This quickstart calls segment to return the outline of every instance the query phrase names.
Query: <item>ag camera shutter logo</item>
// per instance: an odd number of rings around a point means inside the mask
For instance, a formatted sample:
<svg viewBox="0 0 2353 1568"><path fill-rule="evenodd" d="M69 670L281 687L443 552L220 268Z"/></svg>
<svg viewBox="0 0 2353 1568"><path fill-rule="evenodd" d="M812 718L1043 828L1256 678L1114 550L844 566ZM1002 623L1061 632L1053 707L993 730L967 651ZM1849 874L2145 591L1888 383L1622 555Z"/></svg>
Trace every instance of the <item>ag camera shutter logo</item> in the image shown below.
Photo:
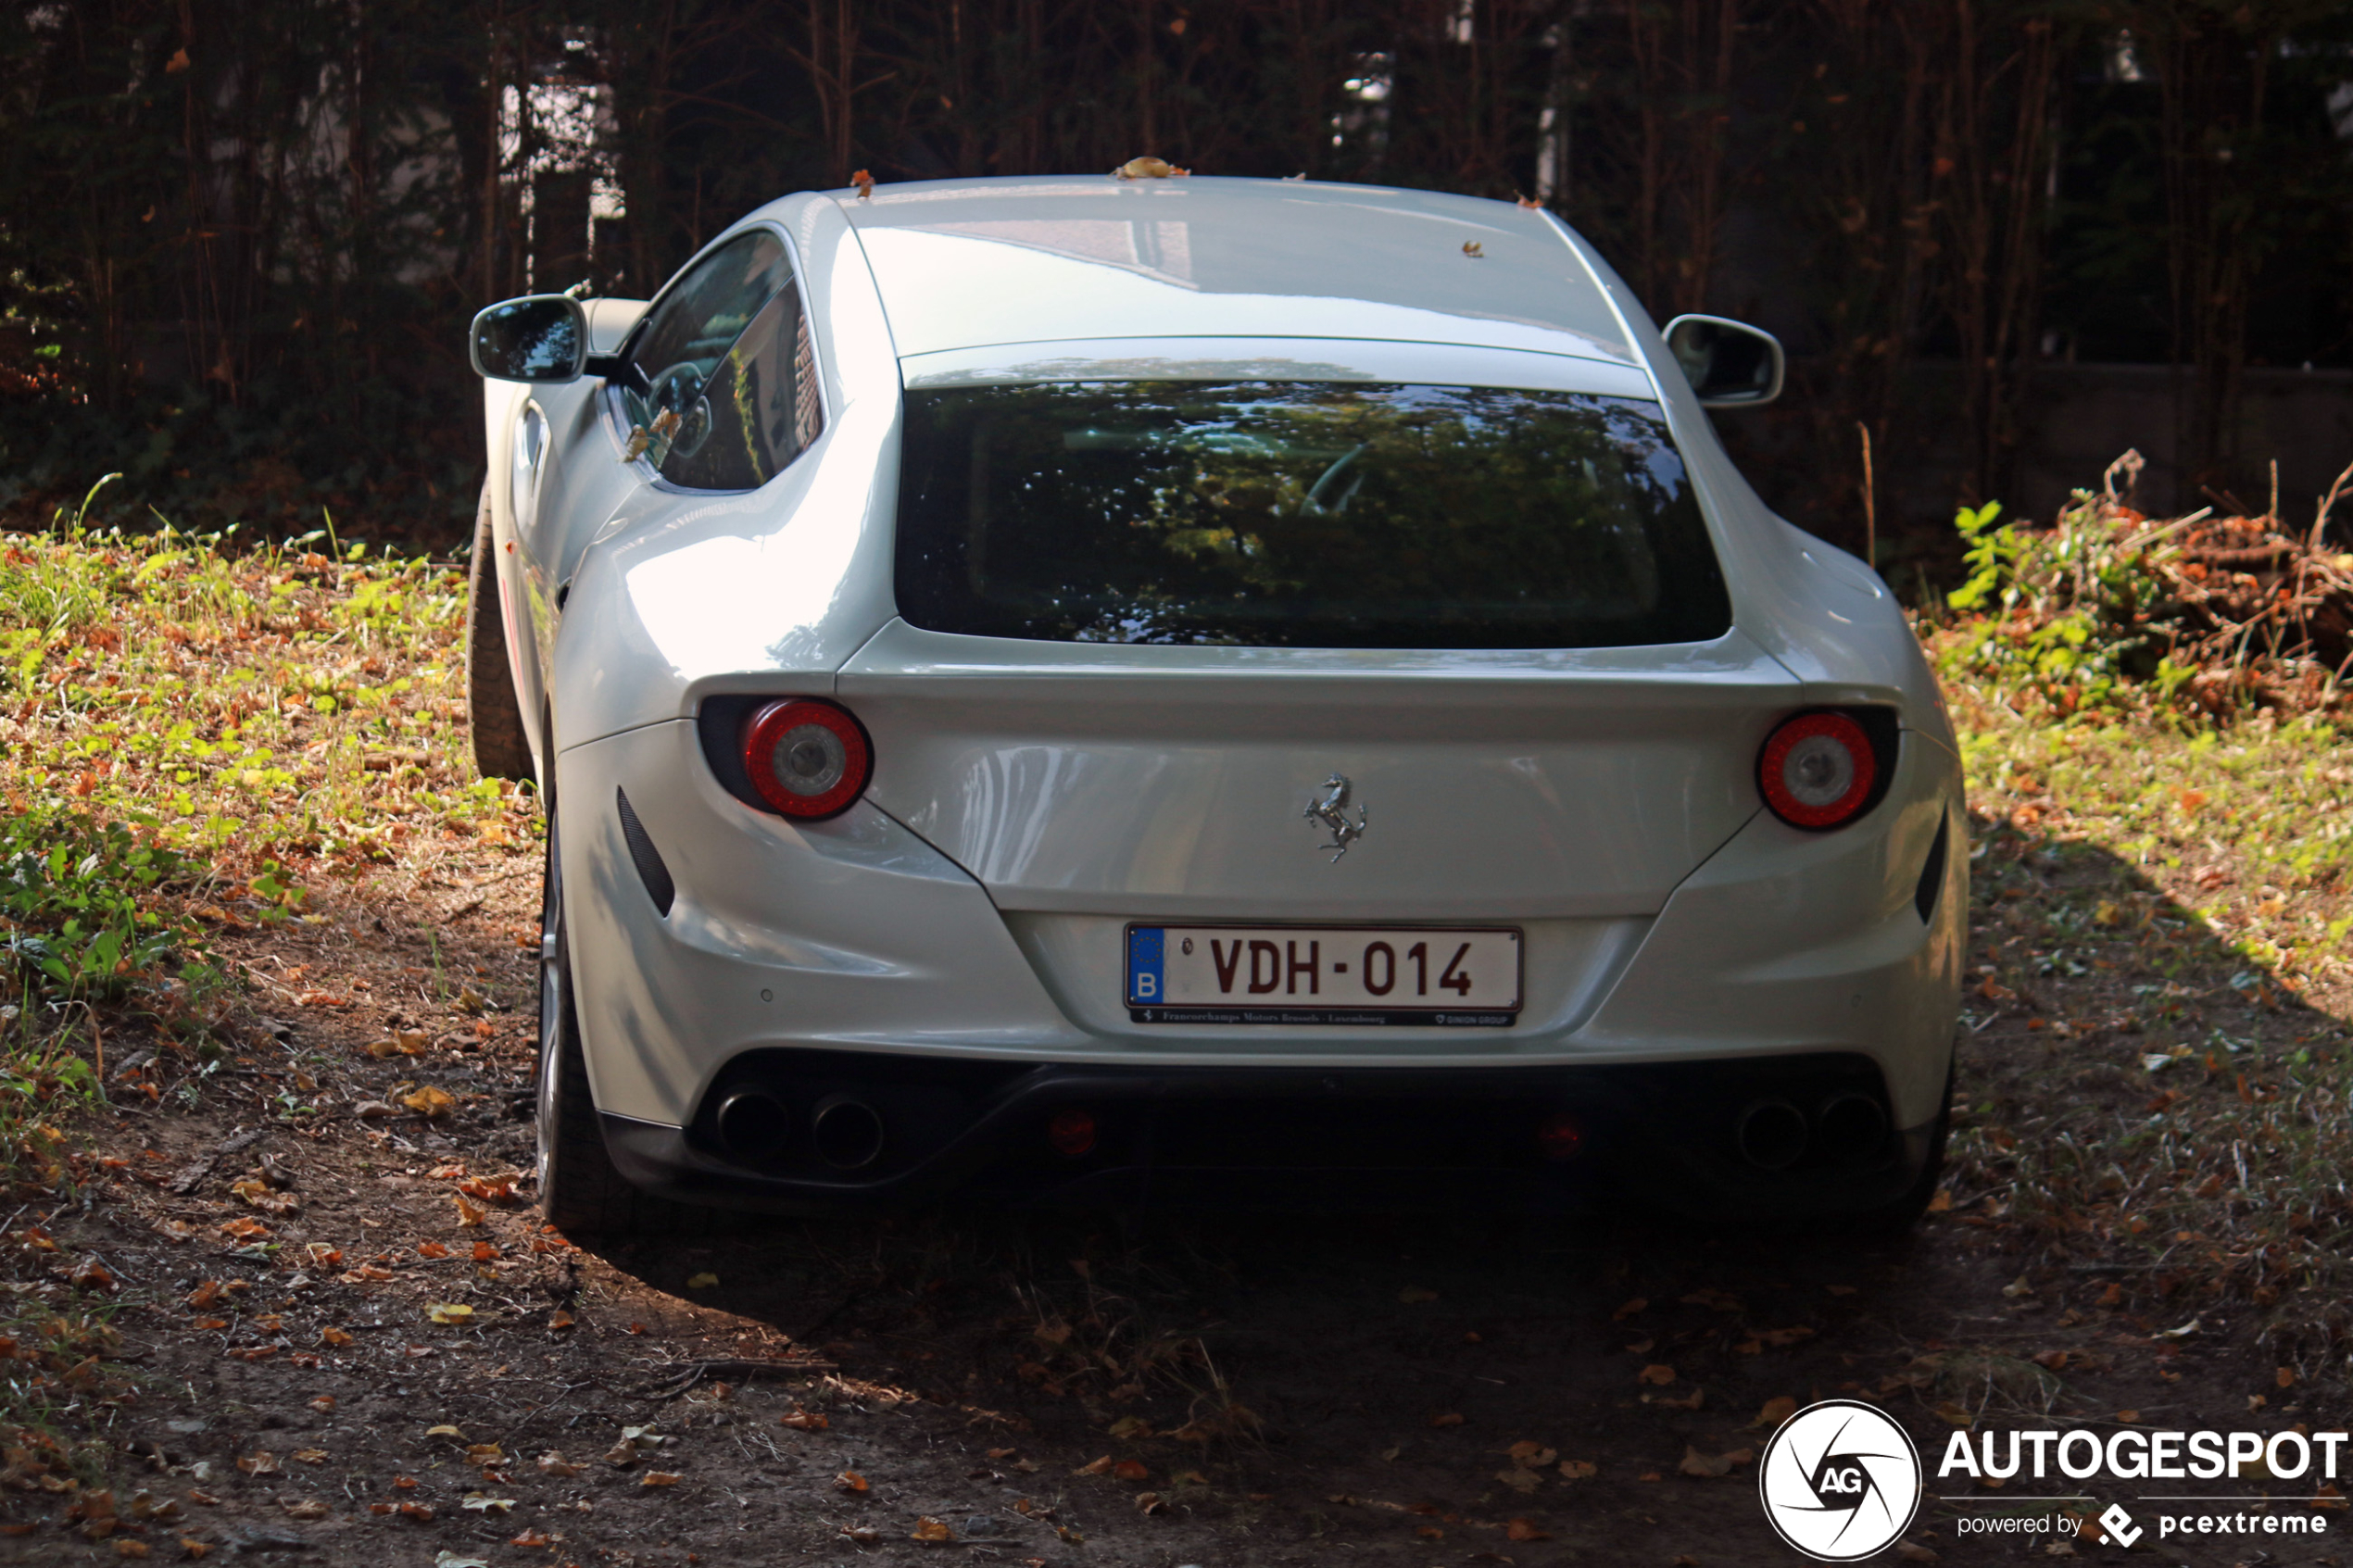
<svg viewBox="0 0 2353 1568"><path fill-rule="evenodd" d="M1883 1550L1909 1527L1920 1500L1922 1468L1916 1447L1902 1427L1877 1408L1853 1400L1827 1400L1800 1411L1776 1430L1758 1469L1760 1496L1768 1521L1785 1542L1809 1558L1827 1562L1856 1562Z"/></svg>

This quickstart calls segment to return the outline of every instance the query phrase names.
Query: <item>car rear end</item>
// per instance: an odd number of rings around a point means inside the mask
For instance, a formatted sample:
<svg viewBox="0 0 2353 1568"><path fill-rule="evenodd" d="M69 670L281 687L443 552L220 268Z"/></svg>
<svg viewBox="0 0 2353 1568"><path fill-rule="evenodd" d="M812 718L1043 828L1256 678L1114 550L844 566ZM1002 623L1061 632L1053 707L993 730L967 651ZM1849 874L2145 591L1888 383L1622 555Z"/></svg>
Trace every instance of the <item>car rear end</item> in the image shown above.
<svg viewBox="0 0 2353 1568"><path fill-rule="evenodd" d="M573 915L590 1066L615 1163L636 1183L687 1199L812 1211L956 1193L1023 1202L1241 1201L1564 1205L1608 1182L1719 1212L1863 1211L1903 1198L1929 1159L1945 1088L1966 897L1957 762L1901 620L1868 575L1797 547L1725 488L1711 437L1629 344L1401 343L1198 334L980 345L928 342L894 308L904 391L887 452L892 616L831 671L688 671L687 716L623 730L565 751L566 796L616 806L567 816L567 879L596 891ZM866 232L887 305L920 287L924 245L896 257ZM1064 221L982 241L1101 251ZM1880 646L1880 662L1839 658L1841 634ZM1743 567L1764 555L1781 575L1762 588Z"/></svg>

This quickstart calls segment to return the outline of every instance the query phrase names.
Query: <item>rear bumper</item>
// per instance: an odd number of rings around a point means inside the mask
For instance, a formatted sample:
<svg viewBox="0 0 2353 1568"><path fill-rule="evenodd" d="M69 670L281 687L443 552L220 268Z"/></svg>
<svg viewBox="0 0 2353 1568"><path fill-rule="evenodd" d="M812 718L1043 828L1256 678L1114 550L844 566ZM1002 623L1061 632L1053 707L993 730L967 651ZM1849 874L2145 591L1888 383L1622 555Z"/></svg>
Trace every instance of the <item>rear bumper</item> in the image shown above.
<svg viewBox="0 0 2353 1568"><path fill-rule="evenodd" d="M1639 1198L1706 1217L1753 1219L1860 1213L1894 1201L1915 1183L1929 1148L1931 1127L1889 1128L1865 1143L1831 1143L1818 1112L1840 1099L1861 1095L1886 1111L1886 1084L1869 1058L1839 1054L1635 1065L1459 1071L1165 1068L967 1060L851 1052L753 1051L731 1063L686 1127L604 1114L607 1145L623 1176L655 1194L694 1204L800 1215L890 1209L942 1199L1013 1207L1577 1209L1611 1196ZM872 1110L883 1128L881 1151L862 1170L829 1169L810 1130L812 1111L848 1099ZM1768 1100L1795 1108L1814 1129L1804 1152L1785 1169L1762 1169L1743 1156L1738 1130L1748 1109ZM765 1093L786 1110L783 1137L749 1149L725 1147L717 1110L732 1094ZM1091 1115L1094 1147L1076 1155L1056 1149L1046 1132L1058 1111Z"/></svg>

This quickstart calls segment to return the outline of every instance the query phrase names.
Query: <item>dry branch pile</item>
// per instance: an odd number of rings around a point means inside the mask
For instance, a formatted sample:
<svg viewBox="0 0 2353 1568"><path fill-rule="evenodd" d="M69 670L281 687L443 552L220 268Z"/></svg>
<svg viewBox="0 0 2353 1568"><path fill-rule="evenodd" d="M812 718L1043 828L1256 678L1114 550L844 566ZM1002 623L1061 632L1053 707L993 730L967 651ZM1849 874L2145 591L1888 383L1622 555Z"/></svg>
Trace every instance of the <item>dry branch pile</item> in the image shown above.
<svg viewBox="0 0 2353 1568"><path fill-rule="evenodd" d="M2331 510L2353 484L2350 466L2321 500L2310 530L2287 533L2273 504L2262 516L2216 517L2210 508L2171 520L2151 520L2130 504L2143 458L2130 450L2110 466L2098 491L2081 491L2048 529L1997 522L1998 504L1959 513L1970 578L1947 601L1964 614L1941 638L1949 669L2003 679L2067 714L2087 707L2181 707L2218 720L2253 708L2334 713L2347 706L2345 679L2353 661L2353 557L2327 541Z"/></svg>

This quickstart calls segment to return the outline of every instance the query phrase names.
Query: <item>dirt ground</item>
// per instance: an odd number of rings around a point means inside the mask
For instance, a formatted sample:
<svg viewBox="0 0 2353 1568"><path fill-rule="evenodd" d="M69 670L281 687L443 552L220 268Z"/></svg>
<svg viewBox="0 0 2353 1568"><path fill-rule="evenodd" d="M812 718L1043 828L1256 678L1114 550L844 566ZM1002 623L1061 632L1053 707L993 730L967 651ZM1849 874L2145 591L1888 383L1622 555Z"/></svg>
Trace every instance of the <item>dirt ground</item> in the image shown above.
<svg viewBox="0 0 2353 1568"><path fill-rule="evenodd" d="M1932 1479L1933 1460L1957 1421L2232 1426L2264 1394L2266 1418L2337 1427L2347 1416L2342 1372L2284 1388L2252 1316L2223 1305L2172 1311L2120 1266L2051 1261L1975 1200L1982 1171L1962 1161L1949 1203L1905 1241L1867 1247L1835 1235L1730 1235L1624 1214L1547 1222L1496 1215L1058 1218L921 1214L885 1223L736 1223L673 1241L578 1248L539 1227L529 1204L536 861L488 847L427 888L321 892L319 925L221 932L219 947L256 978L240 1051L209 1076L199 1110L176 1110L186 1060L120 1027L107 1038L114 1105L69 1130L91 1137L85 1202L6 1219L18 1315L65 1305L94 1260L111 1286L123 1373L105 1421L120 1456L108 1511L19 1450L0 1480L0 1562L62 1563L211 1551L324 1562L547 1564L981 1562L1057 1565L1791 1563L1759 1511L1754 1461L1783 1401L1861 1395L1894 1412L1930 1457L1932 1481L1904 1559L1979 1562L2045 1555L2050 1537L1961 1538L1955 1522L1994 1493ZM2040 1017L2097 1016L2156 978L2120 967L1976 993L1961 1059L1962 1126L2031 1125L2050 1088L2126 1108L2147 1096L2133 1033L2051 1034ZM2189 1014L2281 1041L2334 1024L2325 1015L2253 1002L2221 982L2219 957L2175 976ZM2338 1560L2335 1552L2196 1542L2144 1560L2216 1564ZM1982 921L1984 961L2006 964L1999 922Z"/></svg>

